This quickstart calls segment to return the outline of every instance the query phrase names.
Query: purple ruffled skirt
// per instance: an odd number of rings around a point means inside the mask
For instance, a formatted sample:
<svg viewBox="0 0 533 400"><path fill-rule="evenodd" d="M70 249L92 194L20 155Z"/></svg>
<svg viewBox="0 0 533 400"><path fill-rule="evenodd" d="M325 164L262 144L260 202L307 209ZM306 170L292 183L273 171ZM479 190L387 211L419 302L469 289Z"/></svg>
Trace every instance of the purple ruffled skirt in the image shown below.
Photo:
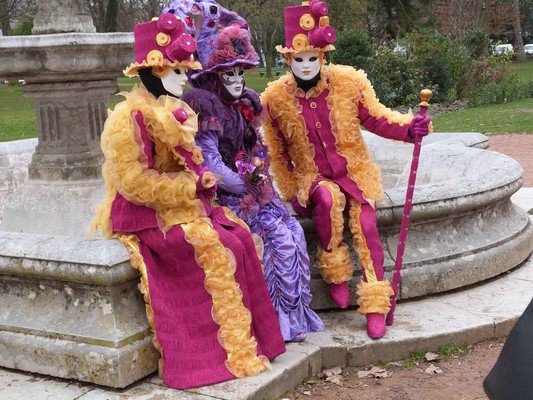
<svg viewBox="0 0 533 400"><path fill-rule="evenodd" d="M289 212L279 198L275 198L269 203L253 213L244 212L239 206L242 200L242 196L225 195L221 195L221 202L239 215L247 224L252 232L260 236L264 243L264 254L263 258L264 272L269 292L278 317L282 335L285 341L301 340L302 336L309 332L316 332L324 330L324 325L320 318L310 307L312 296L310 292L310 264L305 237L301 226L295 218L291 216Z"/></svg>

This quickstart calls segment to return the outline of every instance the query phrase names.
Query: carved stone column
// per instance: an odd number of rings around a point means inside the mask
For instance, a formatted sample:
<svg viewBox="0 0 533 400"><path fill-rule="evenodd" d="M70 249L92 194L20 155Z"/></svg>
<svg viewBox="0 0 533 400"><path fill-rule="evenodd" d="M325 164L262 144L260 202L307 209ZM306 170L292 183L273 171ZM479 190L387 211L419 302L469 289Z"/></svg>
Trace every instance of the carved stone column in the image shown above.
<svg viewBox="0 0 533 400"><path fill-rule="evenodd" d="M0 65L0 75L10 78L25 79L24 94L35 103L38 137L38 143L29 168L29 180L6 201L0 228L5 231L56 235L74 237L83 237L93 215L95 206L103 197L103 184L100 171L103 159L100 148L100 136L106 119L109 99L117 90L116 80L122 73L122 69L134 60L132 33L94 34L70 33L62 34L0 38L0 48L3 56Z"/></svg>
<svg viewBox="0 0 533 400"><path fill-rule="evenodd" d="M35 104L37 124L39 133L39 143L34 154L29 170L30 179L63 180L67 181L83 179L99 179L102 162L102 156L99 147L100 137L107 114L107 105L109 97L116 92L116 80L101 80L103 81L82 82L26 84L25 96L33 99Z"/></svg>

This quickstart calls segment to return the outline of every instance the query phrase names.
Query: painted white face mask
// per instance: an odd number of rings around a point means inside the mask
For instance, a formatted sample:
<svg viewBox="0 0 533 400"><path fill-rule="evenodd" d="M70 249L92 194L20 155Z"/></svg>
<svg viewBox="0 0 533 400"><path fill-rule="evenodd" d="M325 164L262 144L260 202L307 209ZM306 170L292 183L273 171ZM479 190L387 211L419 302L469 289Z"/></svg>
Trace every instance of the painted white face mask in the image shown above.
<svg viewBox="0 0 533 400"><path fill-rule="evenodd" d="M242 95L244 88L244 69L241 67L236 67L222 71L218 74L221 81L224 86L233 97L237 99Z"/></svg>
<svg viewBox="0 0 533 400"><path fill-rule="evenodd" d="M307 81L312 79L317 76L321 69L320 53L316 51L309 51L305 52L298 53L292 56L292 61L290 66L292 71L294 75L302 80Z"/></svg>
<svg viewBox="0 0 533 400"><path fill-rule="evenodd" d="M186 73L187 69L183 67L178 67L177 69L171 70L167 73L161 78L162 84L166 91L179 98L183 95L183 88L187 82L188 79Z"/></svg>

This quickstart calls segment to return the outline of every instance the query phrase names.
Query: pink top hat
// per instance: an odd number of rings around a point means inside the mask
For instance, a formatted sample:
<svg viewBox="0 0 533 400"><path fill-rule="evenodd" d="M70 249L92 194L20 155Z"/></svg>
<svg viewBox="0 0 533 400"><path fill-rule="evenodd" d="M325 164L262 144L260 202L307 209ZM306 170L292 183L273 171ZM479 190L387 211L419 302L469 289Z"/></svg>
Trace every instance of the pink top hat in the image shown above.
<svg viewBox="0 0 533 400"><path fill-rule="evenodd" d="M281 53L294 53L306 51L329 51L334 50L333 44L336 39L336 33L334 28L329 25L329 18L327 15L329 11L328 5L324 2L316 0L304 1L301 6L294 6L286 7L284 11L285 25L285 47L277 46L276 50Z"/></svg>
<svg viewBox="0 0 533 400"><path fill-rule="evenodd" d="M124 74L131 77L138 75L138 70L143 68L158 67L166 67L175 68L181 66L191 69L201 69L201 65L194 60L193 54L197 47L196 42L193 37L186 33L185 25L180 19L173 14L169 13L165 13L158 18L146 23L137 24L134 28L134 46L136 61L124 70Z"/></svg>

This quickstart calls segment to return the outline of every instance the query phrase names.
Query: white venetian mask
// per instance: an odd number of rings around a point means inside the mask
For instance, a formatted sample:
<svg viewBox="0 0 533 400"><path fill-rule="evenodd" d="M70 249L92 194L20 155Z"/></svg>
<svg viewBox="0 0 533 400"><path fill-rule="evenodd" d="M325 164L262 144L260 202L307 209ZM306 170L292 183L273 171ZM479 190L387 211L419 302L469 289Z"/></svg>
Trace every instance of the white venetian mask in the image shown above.
<svg viewBox="0 0 533 400"><path fill-rule="evenodd" d="M227 69L220 72L218 74L221 81L224 86L233 97L237 99L242 95L244 88L244 69L241 67L232 67L234 68Z"/></svg>
<svg viewBox="0 0 533 400"><path fill-rule="evenodd" d="M294 54L292 57L292 61L290 65L292 71L295 76L305 81L309 81L318 75L321 69L321 64L320 53L317 51L307 51Z"/></svg>
<svg viewBox="0 0 533 400"><path fill-rule="evenodd" d="M179 98L183 95L183 88L187 82L188 79L186 73L187 69L183 67L178 67L177 69L168 71L161 79L163 86L166 91Z"/></svg>

